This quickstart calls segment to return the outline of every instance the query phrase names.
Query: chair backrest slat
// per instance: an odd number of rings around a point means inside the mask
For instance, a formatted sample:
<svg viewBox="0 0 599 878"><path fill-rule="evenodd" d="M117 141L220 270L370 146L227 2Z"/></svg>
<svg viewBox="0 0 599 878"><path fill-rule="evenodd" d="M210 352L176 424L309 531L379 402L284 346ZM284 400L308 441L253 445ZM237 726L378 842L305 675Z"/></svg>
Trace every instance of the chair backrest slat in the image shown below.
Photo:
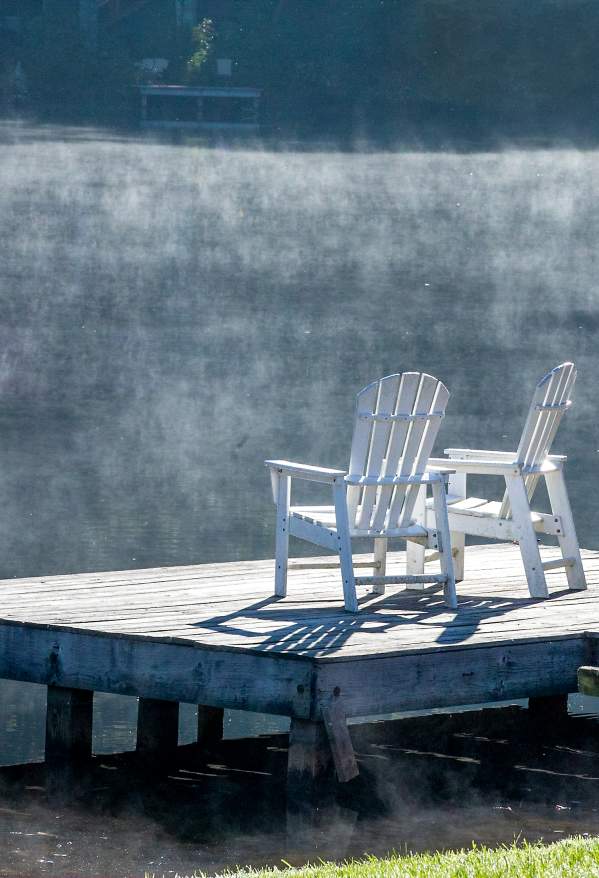
<svg viewBox="0 0 599 878"><path fill-rule="evenodd" d="M358 411L357 416L359 420L370 421L371 429L371 439L368 460L364 475L373 476L378 476L382 474L391 431L395 423L389 420L369 419L363 416L369 413ZM395 414L396 403L401 379L401 375L392 375L380 380L378 397L374 414L384 413ZM377 493L377 487L366 487L363 492L358 521L358 526L362 528L369 527L374 504Z"/></svg>
<svg viewBox="0 0 599 878"><path fill-rule="evenodd" d="M436 422L432 421L424 422L420 443L413 469L411 474L421 474L425 471L427 462L431 454L440 425L440 420ZM410 522L418 494L421 489L418 485L412 485L408 488L399 520L399 526L407 526ZM445 385L440 382L436 382L436 386L432 388L433 394L430 405L431 411L445 411L449 397L449 393ZM393 519L394 510L391 511L391 519ZM422 400L417 404L422 406Z"/></svg>
<svg viewBox="0 0 599 878"><path fill-rule="evenodd" d="M407 420L399 420L394 423L381 475L388 476L396 475L393 471L404 451L411 422ZM409 416L413 413L421 379L420 373L404 373L401 377L401 384L398 395L395 413L400 416ZM372 528L376 530L384 527L387 514L394 490L392 486L383 486L379 492L376 512L372 519Z"/></svg>
<svg viewBox="0 0 599 878"><path fill-rule="evenodd" d="M449 395L444 385L432 376L419 373L405 373L384 377L358 394L355 425L349 472L354 476L389 477L420 474L424 471L443 416ZM409 524L418 492L418 486L385 486L348 487L348 509L351 528L383 533Z"/></svg>
<svg viewBox="0 0 599 878"><path fill-rule="evenodd" d="M415 421L411 426L405 445L399 470L399 475L406 476L416 473L415 467L424 429L431 422L425 421ZM421 375L417 394L414 404L414 412L419 413L429 412L438 382L433 376ZM408 490L408 486L399 485L395 487L394 495L389 507L387 525L389 527L397 527L401 517L402 522L408 518L403 514L406 506L406 500L413 492ZM418 485L416 489L416 497L418 490Z"/></svg>
<svg viewBox="0 0 599 878"><path fill-rule="evenodd" d="M372 424L367 419L360 419L356 417L353 436L349 468L350 473L363 473L368 459ZM375 412L379 389L379 382L375 381L358 393L357 402L357 411L361 408ZM355 520L356 512L363 490L357 486L349 486L347 492L348 513L350 523Z"/></svg>
<svg viewBox="0 0 599 878"><path fill-rule="evenodd" d="M576 370L573 363L567 362L556 367L542 378L536 387L517 451L517 461L524 467L540 466L548 454L560 423L571 402L570 397L576 377ZM524 477L529 500L531 500L539 480L538 475L530 474ZM499 514L503 518L509 518L512 513L508 495L506 490L503 498Z"/></svg>

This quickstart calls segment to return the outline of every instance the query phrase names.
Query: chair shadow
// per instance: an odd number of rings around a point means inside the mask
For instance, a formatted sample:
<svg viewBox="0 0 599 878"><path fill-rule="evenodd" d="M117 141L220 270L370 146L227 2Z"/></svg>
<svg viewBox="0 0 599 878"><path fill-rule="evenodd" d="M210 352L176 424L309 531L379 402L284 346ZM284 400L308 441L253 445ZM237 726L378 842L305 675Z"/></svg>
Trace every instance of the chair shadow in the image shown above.
<svg viewBox="0 0 599 878"><path fill-rule="evenodd" d="M243 639L248 639L247 648L253 648L249 640L258 641L254 647L261 652L293 653L321 657L339 650L353 639L357 648L360 634L368 637L367 651L379 650L386 652L434 644L447 646L465 644L476 634L484 620L503 617L514 610L536 606L540 602L526 594L521 597L466 594L460 596L458 609L453 611L444 606L442 594L403 590L385 595L370 593L359 597L360 613L347 614L342 607L315 607L306 602L306 606L287 606L284 598L268 597L231 612L215 615L191 625L198 630L222 633L240 639L239 646L244 647ZM551 592L551 599L567 593L567 589ZM409 628L404 638L396 639L391 636ZM431 627L435 632L430 636Z"/></svg>

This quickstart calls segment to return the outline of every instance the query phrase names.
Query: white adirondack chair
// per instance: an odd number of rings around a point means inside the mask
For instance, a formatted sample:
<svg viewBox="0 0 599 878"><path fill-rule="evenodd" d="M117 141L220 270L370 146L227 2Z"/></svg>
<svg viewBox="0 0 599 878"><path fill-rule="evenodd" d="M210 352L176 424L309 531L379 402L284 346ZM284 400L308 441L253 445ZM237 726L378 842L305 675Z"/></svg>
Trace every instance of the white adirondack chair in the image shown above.
<svg viewBox="0 0 599 878"><path fill-rule="evenodd" d="M445 449L448 458L430 459L430 466L449 466L456 472L450 476L449 493L449 518L457 581L464 578L464 547L466 534L519 543L529 590L532 597L545 598L548 594L545 571L564 566L570 590L583 590L587 588L576 532L563 474L565 456L551 455L549 451L562 417L571 404L570 396L576 377L575 364L565 363L555 368L541 379L536 388L517 451L507 452L453 448ZM466 479L468 474L504 476L507 487L501 502L467 496ZM542 563L537 541L537 532L557 537L562 559ZM541 477L545 479L551 508L551 514L532 511L530 502ZM418 572L424 570L425 556L421 548L409 546L408 569ZM427 504L426 512L420 518L430 527L434 527L435 511ZM424 505L420 499L419 509L422 514Z"/></svg>
<svg viewBox="0 0 599 878"><path fill-rule="evenodd" d="M349 471L322 468L280 460L265 461L270 469L274 499L277 507L275 595L283 597L287 590L288 544L290 535L339 553L340 563L326 566L341 566L345 609L353 613L358 611L356 585L372 584L375 593L383 594L387 584L400 582L419 586L430 584L443 588L447 604L454 609L457 605L446 505L446 486L449 469L427 472L426 467L450 394L440 381L426 374L410 372L387 376L367 386L358 395ZM397 538L416 541L437 551L441 565L441 574L409 576L386 576L387 539ZM290 487L292 478L331 484L333 495L333 506L290 506ZM359 565L375 568L376 576L354 578L351 543L353 537L374 537L374 560ZM433 529L414 522L413 512L421 487L425 492L428 485L432 487L437 524ZM294 565L303 568L324 566L308 562Z"/></svg>

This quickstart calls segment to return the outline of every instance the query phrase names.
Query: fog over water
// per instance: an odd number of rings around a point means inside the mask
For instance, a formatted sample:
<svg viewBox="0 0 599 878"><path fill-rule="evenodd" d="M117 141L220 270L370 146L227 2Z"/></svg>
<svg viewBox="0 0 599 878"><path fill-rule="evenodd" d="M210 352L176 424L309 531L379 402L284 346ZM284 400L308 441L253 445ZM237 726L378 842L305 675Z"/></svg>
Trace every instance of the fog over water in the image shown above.
<svg viewBox="0 0 599 878"><path fill-rule="evenodd" d="M579 369L574 404L561 427L553 450L568 454L567 478L581 545L599 549L598 515L590 488L599 475L596 405L599 380L598 326L599 153L568 148L467 152L278 147L168 142L78 128L64 129L4 123L0 126L0 493L0 578L272 557L274 514L263 459L275 455L333 467L347 465L355 392L376 377L402 370L426 370L444 381L452 393L438 444L515 449L535 382L555 364L573 358ZM43 692L3 683L10 708L0 734L0 763L40 758ZM124 749L130 736L131 706L108 699L96 737L97 749Z"/></svg>
<svg viewBox="0 0 599 878"><path fill-rule="evenodd" d="M4 125L0 151L0 279L3 303L0 380L2 415L2 576L267 557L272 554L272 508L262 458L274 454L333 465L347 462L354 394L376 376L406 369L425 369L445 381L452 394L438 445L515 447L535 381L557 362L573 357L580 368L574 406L560 430L555 447L569 454L568 477L582 544L597 547L597 534L588 482L598 470L594 407L599 364L596 357L599 156L574 149L485 153L387 153L206 148L127 139L86 130L33 132Z"/></svg>

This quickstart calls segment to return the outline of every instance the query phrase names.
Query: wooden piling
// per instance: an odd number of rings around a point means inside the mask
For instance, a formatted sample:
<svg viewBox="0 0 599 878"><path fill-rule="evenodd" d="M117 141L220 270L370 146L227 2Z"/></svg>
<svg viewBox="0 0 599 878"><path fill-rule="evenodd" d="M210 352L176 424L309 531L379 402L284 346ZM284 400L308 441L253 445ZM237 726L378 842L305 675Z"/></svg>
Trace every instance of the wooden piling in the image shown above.
<svg viewBox="0 0 599 878"><path fill-rule="evenodd" d="M83 761L91 757L92 743L93 692L89 690L65 688L49 685L47 692L47 708L45 757L47 762Z"/></svg>
<svg viewBox="0 0 599 878"><path fill-rule="evenodd" d="M137 733L137 751L144 755L172 755L178 744L179 702L147 698L139 698Z"/></svg>
<svg viewBox="0 0 599 878"><path fill-rule="evenodd" d="M197 737L198 743L205 747L211 747L222 741L223 735L224 709L220 708L216 708L203 705L198 705L197 726Z"/></svg>
<svg viewBox="0 0 599 878"><path fill-rule="evenodd" d="M324 724L330 746L337 777L340 782L347 782L357 776L359 772L347 723L347 719L344 712L341 699L337 697L331 700L330 704L322 708Z"/></svg>
<svg viewBox="0 0 599 878"><path fill-rule="evenodd" d="M289 736L288 767L287 782L288 802L295 802L312 799L316 796L319 783L332 774L332 754L323 722L312 721L292 718Z"/></svg>
<svg viewBox="0 0 599 878"><path fill-rule="evenodd" d="M531 717L535 722L548 723L559 721L567 717L568 711L568 693L560 693L556 695L540 697L529 697L529 709Z"/></svg>

